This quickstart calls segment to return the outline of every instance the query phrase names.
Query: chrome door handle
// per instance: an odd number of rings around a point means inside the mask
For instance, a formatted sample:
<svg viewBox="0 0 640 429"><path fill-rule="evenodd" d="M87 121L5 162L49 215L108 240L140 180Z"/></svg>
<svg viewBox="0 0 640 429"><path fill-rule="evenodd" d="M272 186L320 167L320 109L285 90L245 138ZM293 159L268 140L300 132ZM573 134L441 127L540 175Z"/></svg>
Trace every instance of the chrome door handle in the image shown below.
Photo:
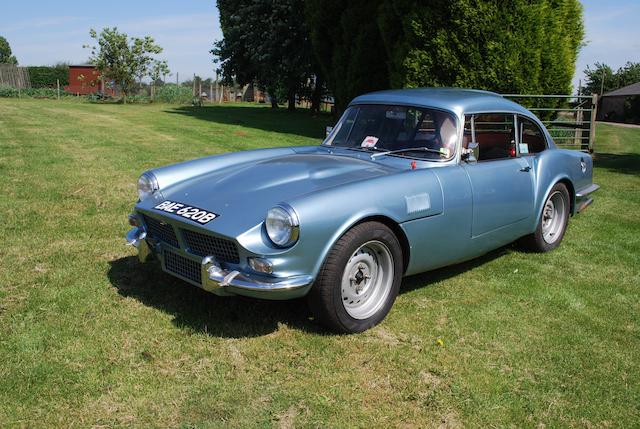
<svg viewBox="0 0 640 429"><path fill-rule="evenodd" d="M528 172L532 169L531 168L530 166L527 166L522 168L518 171L524 172Z"/></svg>

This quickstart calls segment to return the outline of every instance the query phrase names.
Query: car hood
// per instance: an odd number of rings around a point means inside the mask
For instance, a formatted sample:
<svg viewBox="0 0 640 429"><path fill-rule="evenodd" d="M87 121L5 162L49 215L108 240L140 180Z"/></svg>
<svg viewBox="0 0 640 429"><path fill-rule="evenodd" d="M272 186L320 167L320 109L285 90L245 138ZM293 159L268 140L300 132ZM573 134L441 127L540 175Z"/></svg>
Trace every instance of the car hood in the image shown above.
<svg viewBox="0 0 640 429"><path fill-rule="evenodd" d="M184 180L161 191L163 199L175 201L218 213L218 217L204 227L225 235L236 236L255 226L264 220L267 210L279 203L310 193L336 186L390 174L397 171L397 168L369 160L348 156L328 153L320 154L295 153L255 162L243 163L223 168ZM158 199L140 207L152 210ZM177 216L181 221L190 222ZM168 216L174 215L163 213Z"/></svg>

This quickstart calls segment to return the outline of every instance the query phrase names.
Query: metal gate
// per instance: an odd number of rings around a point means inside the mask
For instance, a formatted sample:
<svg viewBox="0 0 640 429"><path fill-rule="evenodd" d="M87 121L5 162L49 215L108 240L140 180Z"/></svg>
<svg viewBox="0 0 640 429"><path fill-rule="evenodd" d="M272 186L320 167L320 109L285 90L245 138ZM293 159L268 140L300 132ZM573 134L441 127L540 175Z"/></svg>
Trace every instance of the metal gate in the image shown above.
<svg viewBox="0 0 640 429"><path fill-rule="evenodd" d="M532 112L538 116L549 131L557 146L562 148L579 150L591 153L594 151L595 129L595 122L597 111L597 95L583 96L555 95L509 94L501 94L506 98L511 99L526 107ZM565 107L535 107L545 103L553 100L557 104Z"/></svg>

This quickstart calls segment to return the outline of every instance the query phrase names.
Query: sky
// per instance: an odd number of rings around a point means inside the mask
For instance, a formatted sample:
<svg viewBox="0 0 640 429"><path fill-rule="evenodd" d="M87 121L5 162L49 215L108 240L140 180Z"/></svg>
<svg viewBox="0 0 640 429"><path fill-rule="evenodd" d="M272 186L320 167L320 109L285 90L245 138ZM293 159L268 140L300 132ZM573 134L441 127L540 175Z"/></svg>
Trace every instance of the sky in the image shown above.
<svg viewBox="0 0 640 429"><path fill-rule="evenodd" d="M90 51L81 47L91 42L88 29L115 26L131 36L152 36L165 51L159 57L167 60L173 75L170 79L176 80L176 72L181 82L196 74L204 78L214 76L214 66L210 52L214 41L222 38L215 0L184 0L180 2L164 0L111 0L107 2L25 0L6 2L0 9L0 34L8 39L14 54L21 65L46 65L63 61L76 64L85 63ZM576 88L580 79L584 79L582 72L587 66L602 61L616 70L628 61L640 62L640 0L583 0L586 37L586 46L580 51L573 82Z"/></svg>
<svg viewBox="0 0 640 429"><path fill-rule="evenodd" d="M20 65L46 65L64 62L75 64L86 63L90 53L83 45L91 44L92 40L89 36L89 30L115 26L130 36L151 36L164 49L158 58L167 60L173 76L166 80L176 79L176 72L181 82L192 77L194 73L204 78L214 77L215 69L210 52L214 41L222 38L215 0L187 0L179 1L155 0L110 0L106 2L92 2L72 0L56 1L36 0L4 1L0 9L0 34L7 39Z"/></svg>

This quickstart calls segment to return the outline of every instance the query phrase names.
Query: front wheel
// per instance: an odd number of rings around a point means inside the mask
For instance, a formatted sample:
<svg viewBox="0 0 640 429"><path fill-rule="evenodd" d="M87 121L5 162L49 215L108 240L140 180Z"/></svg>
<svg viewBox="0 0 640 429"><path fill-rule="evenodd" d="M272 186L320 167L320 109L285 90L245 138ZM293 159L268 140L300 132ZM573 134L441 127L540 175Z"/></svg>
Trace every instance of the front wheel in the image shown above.
<svg viewBox="0 0 640 429"><path fill-rule="evenodd" d="M329 253L325 261L317 279L308 296L309 306L319 322L336 332L349 333L361 332L374 326L384 319L390 310L398 293L401 281L403 268L401 247L394 233L386 225L376 222L366 222L355 226L339 239Z"/></svg>
<svg viewBox="0 0 640 429"><path fill-rule="evenodd" d="M570 211L570 198L569 193L565 185L561 183L557 183L551 190L546 200L535 232L532 234L523 238L521 242L526 249L535 252L547 252L558 247L564 236L568 222Z"/></svg>

